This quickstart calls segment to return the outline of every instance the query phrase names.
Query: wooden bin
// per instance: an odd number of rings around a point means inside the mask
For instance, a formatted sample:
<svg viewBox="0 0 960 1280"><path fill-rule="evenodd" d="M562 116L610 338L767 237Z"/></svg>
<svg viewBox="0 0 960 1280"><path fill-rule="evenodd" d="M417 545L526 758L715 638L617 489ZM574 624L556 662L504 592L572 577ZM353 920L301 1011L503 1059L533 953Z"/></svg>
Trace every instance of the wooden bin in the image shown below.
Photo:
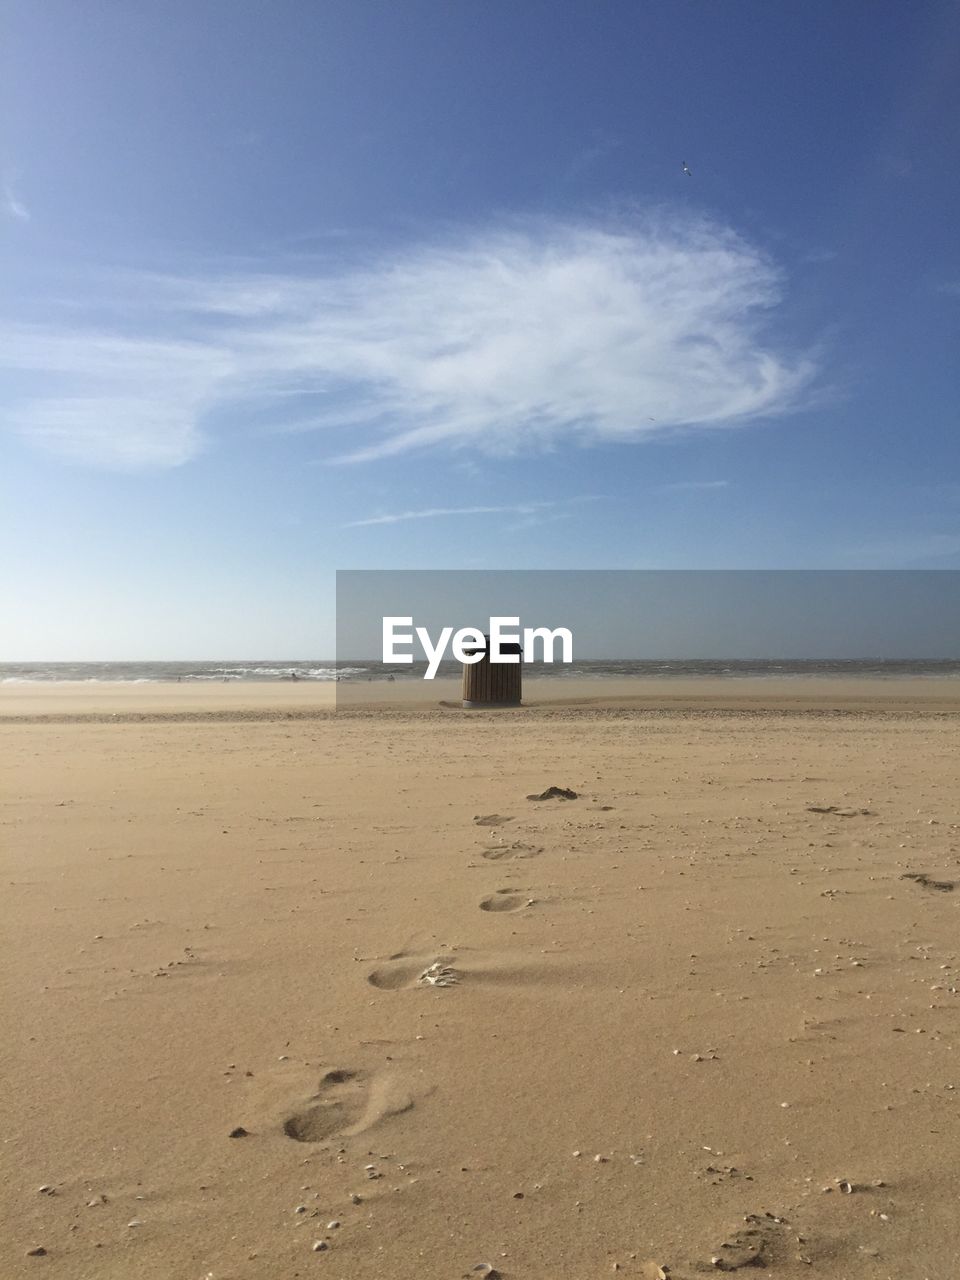
<svg viewBox="0 0 960 1280"><path fill-rule="evenodd" d="M484 656L476 663L463 665L462 704L464 708L473 709L500 707L512 707L521 705L522 648L519 644L501 644L501 653L516 654L521 660L516 663L492 663L489 657L489 637L485 637L485 644L482 648L468 649L468 653L482 652Z"/></svg>

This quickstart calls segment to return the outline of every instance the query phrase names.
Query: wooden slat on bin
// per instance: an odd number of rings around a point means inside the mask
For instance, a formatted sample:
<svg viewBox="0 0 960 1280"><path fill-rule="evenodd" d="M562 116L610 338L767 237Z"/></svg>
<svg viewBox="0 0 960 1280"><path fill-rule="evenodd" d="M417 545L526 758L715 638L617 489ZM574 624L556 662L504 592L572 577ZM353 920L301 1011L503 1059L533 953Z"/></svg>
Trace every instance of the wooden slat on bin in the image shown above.
<svg viewBox="0 0 960 1280"><path fill-rule="evenodd" d="M521 705L521 690L522 650L519 644L500 646L503 653L517 654L521 661L516 663L492 663L489 658L489 637L485 637L483 656L478 663L464 664L462 687L463 706L469 708L516 706Z"/></svg>

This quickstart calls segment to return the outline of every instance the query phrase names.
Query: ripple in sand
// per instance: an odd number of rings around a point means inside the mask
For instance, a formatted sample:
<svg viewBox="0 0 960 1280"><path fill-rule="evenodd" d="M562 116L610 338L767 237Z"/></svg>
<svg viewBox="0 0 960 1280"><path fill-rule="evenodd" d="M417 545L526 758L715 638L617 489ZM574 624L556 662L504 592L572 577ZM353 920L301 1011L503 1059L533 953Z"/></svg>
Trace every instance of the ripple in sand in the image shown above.
<svg viewBox="0 0 960 1280"><path fill-rule="evenodd" d="M530 858L537 856L543 852L543 846L535 846L519 842L515 842L508 846L497 845L489 847L482 851L482 857L488 860L508 860Z"/></svg>

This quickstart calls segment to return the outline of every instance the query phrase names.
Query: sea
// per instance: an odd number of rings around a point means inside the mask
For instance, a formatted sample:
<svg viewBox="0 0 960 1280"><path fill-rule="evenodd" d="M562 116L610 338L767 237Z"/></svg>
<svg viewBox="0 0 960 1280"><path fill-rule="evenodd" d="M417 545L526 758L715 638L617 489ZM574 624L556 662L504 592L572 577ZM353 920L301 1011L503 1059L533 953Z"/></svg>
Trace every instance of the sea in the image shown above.
<svg viewBox="0 0 960 1280"><path fill-rule="evenodd" d="M289 682L380 681L422 679L426 664L388 665L372 660L292 659L286 660L58 663L0 663L0 684L76 682L87 683L125 683ZM785 677L960 678L960 659L893 659L865 658L857 659L604 659L575 661L570 664L525 663L523 678L600 679L612 677L681 678L781 678ZM458 678L462 669L459 662L441 662L436 678Z"/></svg>

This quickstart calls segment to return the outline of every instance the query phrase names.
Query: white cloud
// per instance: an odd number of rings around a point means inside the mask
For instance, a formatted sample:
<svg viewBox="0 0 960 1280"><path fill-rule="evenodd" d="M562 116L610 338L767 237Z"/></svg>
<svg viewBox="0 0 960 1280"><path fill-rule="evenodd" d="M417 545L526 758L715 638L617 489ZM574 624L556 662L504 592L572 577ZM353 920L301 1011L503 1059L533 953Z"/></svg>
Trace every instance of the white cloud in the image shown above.
<svg viewBox="0 0 960 1280"><path fill-rule="evenodd" d="M328 455L343 461L371 460L418 449L455 448L505 455L575 444L637 442L672 430L715 429L785 412L798 405L816 370L811 359L777 350L762 338L762 322L780 299L781 277L767 258L729 231L704 222L646 220L619 227L545 222L412 248L368 263L307 274L258 274L181 278L144 274L116 291L113 303L124 318L122 335L56 326L0 330L0 363L57 386L23 391L7 417L8 425L63 456L106 466L175 466L201 449L205 416L229 405L234 419L271 403L277 428L336 431ZM190 340L151 336L157 324Z"/></svg>
<svg viewBox="0 0 960 1280"><path fill-rule="evenodd" d="M663 491L707 491L724 489L730 485L728 480L694 480L674 482L660 486Z"/></svg>

